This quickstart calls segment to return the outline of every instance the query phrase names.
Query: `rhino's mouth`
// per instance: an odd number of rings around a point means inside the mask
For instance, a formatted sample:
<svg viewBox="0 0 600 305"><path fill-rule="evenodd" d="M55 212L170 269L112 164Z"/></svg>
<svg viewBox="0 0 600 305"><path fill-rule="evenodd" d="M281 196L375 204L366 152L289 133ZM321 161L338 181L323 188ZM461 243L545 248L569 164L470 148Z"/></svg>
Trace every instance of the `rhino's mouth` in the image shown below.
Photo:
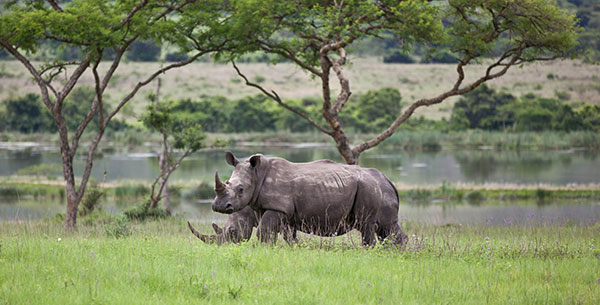
<svg viewBox="0 0 600 305"><path fill-rule="evenodd" d="M220 213L229 214L233 213L234 212L234 208L232 204L231 203L227 203L223 205L217 205L213 204L212 207L213 211Z"/></svg>

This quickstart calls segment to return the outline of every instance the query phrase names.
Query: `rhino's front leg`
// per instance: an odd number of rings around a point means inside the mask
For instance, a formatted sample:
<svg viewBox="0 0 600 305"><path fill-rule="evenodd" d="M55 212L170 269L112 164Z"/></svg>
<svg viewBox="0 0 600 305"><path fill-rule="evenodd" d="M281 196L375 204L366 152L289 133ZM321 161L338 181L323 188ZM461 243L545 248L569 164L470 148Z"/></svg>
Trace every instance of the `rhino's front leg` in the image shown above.
<svg viewBox="0 0 600 305"><path fill-rule="evenodd" d="M258 229L258 235L261 242L272 243L276 243L278 234L286 225L287 221L287 216L280 212L270 210L266 210L260 221Z"/></svg>
<svg viewBox="0 0 600 305"><path fill-rule="evenodd" d="M297 230L293 227L289 225L285 225L284 223L283 232L283 236L285 241L289 244L293 243L297 243Z"/></svg>

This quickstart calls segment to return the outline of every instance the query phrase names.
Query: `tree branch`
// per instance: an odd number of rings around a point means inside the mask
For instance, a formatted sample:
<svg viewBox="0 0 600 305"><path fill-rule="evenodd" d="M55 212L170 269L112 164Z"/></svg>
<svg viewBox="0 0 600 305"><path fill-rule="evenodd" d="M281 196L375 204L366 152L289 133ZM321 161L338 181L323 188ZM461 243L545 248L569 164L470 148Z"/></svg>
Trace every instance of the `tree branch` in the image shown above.
<svg viewBox="0 0 600 305"><path fill-rule="evenodd" d="M55 0L48 0L49 4L53 7L53 9L59 12L63 12L62 8L57 4Z"/></svg>
<svg viewBox="0 0 600 305"><path fill-rule="evenodd" d="M66 83L63 88L58 94L56 102L54 105L55 111L61 112L63 102L66 97L71 91L82 75L89 66L91 59L92 55L92 51L88 51L88 52L82 62L80 63Z"/></svg>
<svg viewBox="0 0 600 305"><path fill-rule="evenodd" d="M35 68L28 59L23 56L20 52L9 43L6 40L0 39L0 45L6 49L9 53L22 63L34 78L38 84L40 88L42 96L42 100L48 109L53 110L54 105L50 99L48 92L48 85L42 77L41 75ZM57 92L52 88L52 92Z"/></svg>
<svg viewBox="0 0 600 305"><path fill-rule="evenodd" d="M98 107L102 104L102 93L100 90L99 82L99 78L97 68L101 60L101 56L99 56L92 66L92 71L94 76L95 90L96 95L95 96L90 109L82 121L78 126L72 138L71 147L72 151L76 151L78 146L79 140L81 136L98 111ZM103 129L103 127L99 125L99 129ZM100 119L98 124L101 124Z"/></svg>
<svg viewBox="0 0 600 305"><path fill-rule="evenodd" d="M47 32L45 32L44 35L47 39L55 40L56 41L65 43L70 44L81 46L90 46L91 44L92 43L80 42L74 40L62 38L51 34Z"/></svg>
<svg viewBox="0 0 600 305"><path fill-rule="evenodd" d="M452 89L441 94L436 97L429 99L422 99L415 102L385 130L373 138L354 147L353 152L358 155L364 151L377 145L392 135L397 128L410 117L417 108L424 106L428 106L440 103L452 96L461 95L470 92L486 81L499 77L505 74L511 66L515 65L520 58L524 47L518 47L520 48L507 50L500 58L486 69L485 75L481 77L467 86L459 89L459 87L464 77L462 70L463 63L459 63L457 70L459 71L459 79L455 84ZM501 66L503 67L499 72L492 73L493 68ZM506 58L512 56L511 60L507 63L502 63Z"/></svg>
<svg viewBox="0 0 600 305"><path fill-rule="evenodd" d="M142 0L142 1L132 8L131 10L123 20L121 20L120 25L123 26L128 23L129 23L131 19L132 19L136 12L143 8L143 7L147 5L148 1L149 0Z"/></svg>
<svg viewBox="0 0 600 305"><path fill-rule="evenodd" d="M167 66L156 71L146 79L140 82L132 89L128 95L124 97L114 110L106 117L104 121L104 125L107 125L108 123L128 101L132 99L135 95L141 88L149 83L153 80L159 75L168 71L174 68L184 66L194 61L199 57L203 55L217 50L221 48L221 46L211 49L198 52L198 53L186 60L174 63Z"/></svg>
<svg viewBox="0 0 600 305"><path fill-rule="evenodd" d="M187 0L174 7L172 6L170 6L166 9L160 14L154 18L153 18L146 23L149 25L150 25L154 23L171 12L174 11L180 10L180 9L189 4L196 1L197 0Z"/></svg>
<svg viewBox="0 0 600 305"><path fill-rule="evenodd" d="M313 126L318 129L322 132L326 134L332 135L333 131L325 128L321 126L317 123L310 117L306 114L291 106L283 102L277 93L272 89L270 93L266 89L259 85L251 82L248 79L239 69L236 64L232 61L233 66L239 76L244 79L246 85L256 88L264 94L276 102L281 106L290 111L298 115L304 119Z"/></svg>
<svg viewBox="0 0 600 305"><path fill-rule="evenodd" d="M335 72L338 79L340 83L341 91L336 100L331 110L332 114L338 115L342 108L349 99L350 95L352 94L350 90L349 80L345 76L343 73L342 68L346 61L346 53L344 47L339 49L340 54L340 58L336 61L332 61L330 57L329 60L332 64L332 67Z"/></svg>
<svg viewBox="0 0 600 305"><path fill-rule="evenodd" d="M304 69L314 74L319 77L322 76L320 71L302 61L297 57L289 50L279 46L274 46L264 41L257 41L261 49L267 52L271 53L275 53L280 55L283 57L293 61L295 63Z"/></svg>

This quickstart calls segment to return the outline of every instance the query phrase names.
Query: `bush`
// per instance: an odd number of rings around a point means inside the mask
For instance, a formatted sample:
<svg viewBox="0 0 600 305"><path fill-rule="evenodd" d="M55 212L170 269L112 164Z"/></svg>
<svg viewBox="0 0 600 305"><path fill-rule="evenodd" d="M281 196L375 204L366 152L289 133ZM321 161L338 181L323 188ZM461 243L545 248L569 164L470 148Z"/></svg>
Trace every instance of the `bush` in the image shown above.
<svg viewBox="0 0 600 305"><path fill-rule="evenodd" d="M396 50L392 52L383 56L383 62L386 63L401 63L410 64L415 63L415 61L411 56L404 53L398 50Z"/></svg>
<svg viewBox="0 0 600 305"><path fill-rule="evenodd" d="M4 121L5 127L6 130L22 132L23 133L48 132L48 131L53 132L57 130L56 126L48 109L43 104L39 95L30 93L22 97L14 99L5 100L5 111L0 120Z"/></svg>
<svg viewBox="0 0 600 305"><path fill-rule="evenodd" d="M377 90L372 90L358 96L357 98L351 99L345 107L348 107L347 111L342 114L341 118L343 125L361 132L378 132L388 127L397 117L401 112L402 108L401 99L401 94L397 89L388 87Z"/></svg>
<svg viewBox="0 0 600 305"><path fill-rule="evenodd" d="M478 190L474 190L469 192L464 196L466 200L470 203L478 203L485 200L485 196L482 192Z"/></svg>
<svg viewBox="0 0 600 305"><path fill-rule="evenodd" d="M128 210L123 213L126 218L130 220L135 220L139 221L152 220L162 219L168 217L168 215L166 211L158 207L154 208L150 208L151 202L150 200L146 200L140 205L136 207L132 208Z"/></svg>
<svg viewBox="0 0 600 305"><path fill-rule="evenodd" d="M165 61L170 62L175 62L184 61L189 59L189 57L187 54L183 53L168 53L165 57Z"/></svg>
<svg viewBox="0 0 600 305"><path fill-rule="evenodd" d="M451 64L458 63L458 61L457 56L448 51L442 50L432 55L425 57L421 60L421 63L434 63Z"/></svg>
<svg viewBox="0 0 600 305"><path fill-rule="evenodd" d="M128 219L124 217L113 218L115 219L112 222L104 226L104 231L107 236L117 238L117 239L131 236L132 232L128 225Z"/></svg>
<svg viewBox="0 0 600 305"><path fill-rule="evenodd" d="M135 185L124 185L116 187L114 190L115 197L122 198L139 198L147 196L150 192L150 188L142 184L137 184Z"/></svg>
<svg viewBox="0 0 600 305"><path fill-rule="evenodd" d="M183 198L187 200L191 200L191 199L195 200L202 199L210 199L214 197L215 195L214 187L215 186L204 183L202 183L198 185L198 186L191 189L183 194Z"/></svg>
<svg viewBox="0 0 600 305"><path fill-rule="evenodd" d="M157 61L161 51L161 47L156 44L155 42L151 41L136 41L131 44L128 52L126 54L126 58L132 61L145 62Z"/></svg>
<svg viewBox="0 0 600 305"><path fill-rule="evenodd" d="M100 198L104 195L103 191L95 187L91 187L93 188L88 189L86 193L79 206L79 212L78 210L80 216L85 216L89 214L98 208L100 200Z"/></svg>
<svg viewBox="0 0 600 305"><path fill-rule="evenodd" d="M60 173L62 169L59 164L39 164L35 165L28 166L19 170L16 174L24 176L49 176L61 174Z"/></svg>

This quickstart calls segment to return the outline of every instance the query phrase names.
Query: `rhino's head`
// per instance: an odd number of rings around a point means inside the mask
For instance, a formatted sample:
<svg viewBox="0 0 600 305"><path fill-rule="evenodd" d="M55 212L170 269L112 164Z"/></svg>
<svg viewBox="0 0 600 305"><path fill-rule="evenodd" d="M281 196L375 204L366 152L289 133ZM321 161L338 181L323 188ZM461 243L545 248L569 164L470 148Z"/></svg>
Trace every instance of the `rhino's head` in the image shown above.
<svg viewBox="0 0 600 305"><path fill-rule="evenodd" d="M238 211L249 205L252 199L259 180L258 169L261 162L262 155L254 155L245 161L241 162L230 152L226 152L226 162L235 168L230 179L224 183L219 179L218 172L215 175L215 188L216 196L212 204L213 211L228 214Z"/></svg>

